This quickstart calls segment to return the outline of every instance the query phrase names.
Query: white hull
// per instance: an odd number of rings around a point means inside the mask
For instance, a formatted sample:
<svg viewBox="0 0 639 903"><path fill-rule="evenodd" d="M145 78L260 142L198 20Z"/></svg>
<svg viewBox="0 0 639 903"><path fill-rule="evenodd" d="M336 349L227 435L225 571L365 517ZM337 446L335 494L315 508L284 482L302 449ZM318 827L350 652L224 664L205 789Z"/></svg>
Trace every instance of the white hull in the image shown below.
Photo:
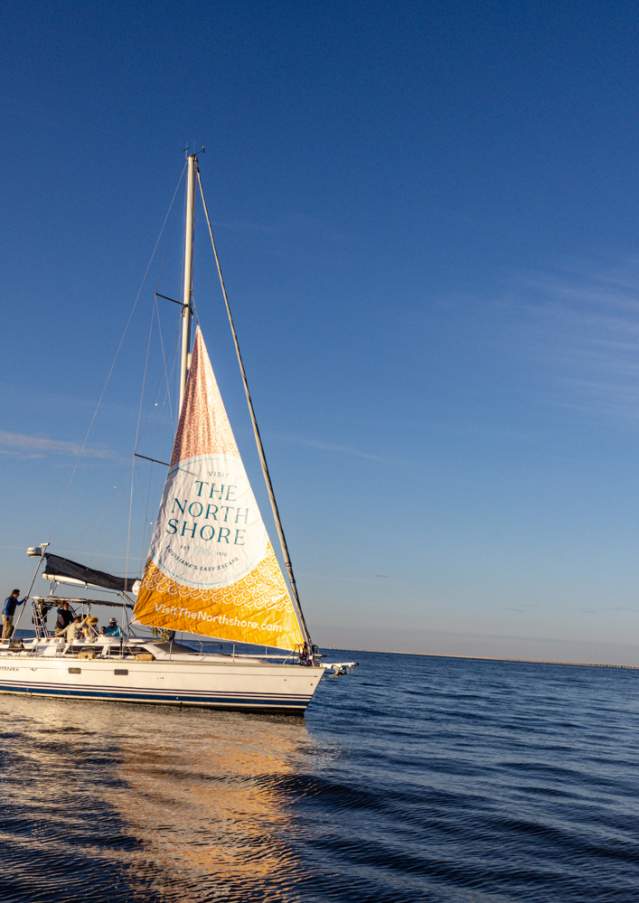
<svg viewBox="0 0 639 903"><path fill-rule="evenodd" d="M91 659L65 653L51 642L16 652L0 648L0 692L34 695L158 704L189 705L250 711L263 711L302 715L311 699L323 674L322 667L264 662L259 659L191 653L171 655L147 644L156 657L151 661L141 661L132 656L119 657L112 652Z"/></svg>

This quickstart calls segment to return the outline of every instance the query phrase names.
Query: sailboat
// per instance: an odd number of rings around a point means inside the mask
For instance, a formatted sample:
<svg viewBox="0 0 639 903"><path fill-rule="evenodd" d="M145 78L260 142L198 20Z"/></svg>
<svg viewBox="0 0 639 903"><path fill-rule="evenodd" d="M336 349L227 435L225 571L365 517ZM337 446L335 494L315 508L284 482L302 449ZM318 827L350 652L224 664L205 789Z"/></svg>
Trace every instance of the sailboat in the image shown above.
<svg viewBox="0 0 639 903"><path fill-rule="evenodd" d="M184 287L182 302L178 422L162 498L142 579L112 575L51 552L46 542L28 549L51 588L47 596L32 596L34 635L0 641L0 692L146 703L191 705L243 710L303 714L327 669L341 675L357 664L352 662L325 663L312 641L305 618L248 385L200 177L197 154L187 156ZM202 203L284 566L286 580L250 485L199 324L192 339L192 275L194 218L196 187ZM132 611L133 620L121 637L98 632L91 612L94 605L119 605L124 615ZM61 607L73 610L82 621L75 629L51 631L46 622L50 610ZM212 653L188 640L196 636L228 642L231 650ZM112 601L76 596L79 588L112 592ZM153 635L136 635L137 624L153 630ZM76 595L61 594L58 587L74 587ZM179 631L187 640L176 640Z"/></svg>

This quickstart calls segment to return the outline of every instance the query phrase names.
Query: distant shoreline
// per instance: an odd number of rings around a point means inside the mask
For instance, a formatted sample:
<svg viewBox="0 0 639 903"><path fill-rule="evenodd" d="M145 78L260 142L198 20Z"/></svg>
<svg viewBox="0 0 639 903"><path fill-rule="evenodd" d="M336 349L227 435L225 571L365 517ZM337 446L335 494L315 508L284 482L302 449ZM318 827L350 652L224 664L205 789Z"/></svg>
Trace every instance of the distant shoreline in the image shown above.
<svg viewBox="0 0 639 903"><path fill-rule="evenodd" d="M639 663L635 664L576 661L548 660L525 658L474 655L425 652L413 652L393 650L354 650L348 651L359 652L369 652L375 654L413 655L423 657L446 658L463 660L525 664L546 665L568 667L584 667L604 669L616 669L639 670Z"/></svg>

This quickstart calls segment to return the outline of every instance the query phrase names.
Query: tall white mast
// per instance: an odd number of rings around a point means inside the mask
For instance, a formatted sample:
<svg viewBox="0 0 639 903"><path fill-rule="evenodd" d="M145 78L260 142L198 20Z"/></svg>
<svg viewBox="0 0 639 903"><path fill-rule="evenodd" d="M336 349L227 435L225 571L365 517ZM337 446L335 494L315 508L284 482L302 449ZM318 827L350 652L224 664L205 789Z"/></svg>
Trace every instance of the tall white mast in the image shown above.
<svg viewBox="0 0 639 903"><path fill-rule="evenodd" d="M186 197L184 271L181 346L179 382L179 401L178 418L182 408L190 360L191 325L192 313L191 303L192 289L193 238L194 230L194 213L195 187L197 168L197 157L194 153L187 157L187 184Z"/></svg>

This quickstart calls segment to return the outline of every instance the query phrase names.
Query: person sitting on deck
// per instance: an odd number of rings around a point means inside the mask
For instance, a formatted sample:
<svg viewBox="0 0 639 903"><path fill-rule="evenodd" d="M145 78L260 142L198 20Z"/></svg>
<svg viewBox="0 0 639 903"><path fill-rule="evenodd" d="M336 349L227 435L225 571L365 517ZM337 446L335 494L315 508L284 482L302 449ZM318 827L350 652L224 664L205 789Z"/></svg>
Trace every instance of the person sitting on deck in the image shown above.
<svg viewBox="0 0 639 903"><path fill-rule="evenodd" d="M74 619L73 613L67 601L63 601L57 611L57 618L55 628L55 635L58 636L63 635L65 630Z"/></svg>
<svg viewBox="0 0 639 903"><path fill-rule="evenodd" d="M61 635L64 635L67 643L72 644L76 641L78 635L81 631L82 617L78 614L65 629Z"/></svg>
<svg viewBox="0 0 639 903"><path fill-rule="evenodd" d="M98 629L98 618L91 615L86 615L82 622L83 633L86 640L90 642L95 642L99 634Z"/></svg>
<svg viewBox="0 0 639 903"><path fill-rule="evenodd" d="M109 622L108 626L104 630L104 635L112 637L122 637L122 631L116 619L117 618L112 617Z"/></svg>

